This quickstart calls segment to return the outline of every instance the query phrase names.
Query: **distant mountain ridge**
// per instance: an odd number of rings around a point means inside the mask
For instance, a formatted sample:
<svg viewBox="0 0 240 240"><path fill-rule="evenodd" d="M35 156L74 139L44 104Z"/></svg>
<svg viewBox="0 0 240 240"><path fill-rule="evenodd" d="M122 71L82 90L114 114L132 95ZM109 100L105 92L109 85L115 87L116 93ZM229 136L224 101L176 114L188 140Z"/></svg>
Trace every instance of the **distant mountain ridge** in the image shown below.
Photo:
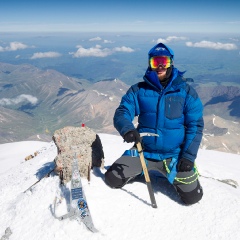
<svg viewBox="0 0 240 240"><path fill-rule="evenodd" d="M0 142L5 142L14 141L18 139L25 139L29 137L29 132L33 135L46 133L46 131L51 133L56 130L67 125L71 125L78 126L84 123L97 131L105 131L111 133L117 132L112 125L112 117L117 105L118 105L122 96L128 88L126 84L116 79L100 81L93 84L83 79L76 79L68 77L54 70L48 70L44 71L30 65L15 65L0 63L0 104L2 108L9 112L14 116L19 114L21 121L17 123L25 130L24 117L29 123L29 131L18 133L18 131L14 131L11 135L5 127L5 132L1 136ZM7 129L11 130L12 120L7 123L2 121L0 124L3 128L8 125ZM4 118L4 112L2 110L0 117ZM20 100L22 95L26 96ZM32 101L34 98L35 102Z"/></svg>
<svg viewBox="0 0 240 240"><path fill-rule="evenodd" d="M196 89L198 93L201 98L204 105L205 114L207 115L213 113L212 110L214 106L214 112L215 114L226 118L226 119L233 120L240 118L240 113L239 109L240 101L240 83L238 86L235 82L231 85L224 85L220 85L216 83L208 83L210 84L206 84L196 85ZM240 81L240 76L239 79Z"/></svg>
<svg viewBox="0 0 240 240"><path fill-rule="evenodd" d="M50 140L54 131L65 126L79 126L83 123L98 132L118 134L113 126L112 119L115 111L118 106L122 96L130 86L118 79L104 79L96 83L92 83L84 79L72 78L54 70L42 70L28 64L16 65L0 63L0 143L27 140ZM192 83L202 100L204 107L205 129L201 147L208 149L236 153L240 154L239 150L240 148L239 138L240 130L240 113L239 109L240 99L240 86L213 83L203 84Z"/></svg>

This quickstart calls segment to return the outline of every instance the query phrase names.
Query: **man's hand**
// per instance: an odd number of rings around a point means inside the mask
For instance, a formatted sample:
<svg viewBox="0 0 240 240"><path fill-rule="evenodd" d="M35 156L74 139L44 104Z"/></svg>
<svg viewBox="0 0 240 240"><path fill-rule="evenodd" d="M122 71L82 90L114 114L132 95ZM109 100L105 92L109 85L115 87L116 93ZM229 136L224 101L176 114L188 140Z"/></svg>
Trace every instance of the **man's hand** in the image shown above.
<svg viewBox="0 0 240 240"><path fill-rule="evenodd" d="M181 158L178 163L177 166L177 171L180 172L184 172L191 171L193 169L194 163L191 161L187 159L183 158Z"/></svg>
<svg viewBox="0 0 240 240"><path fill-rule="evenodd" d="M124 141L128 143L134 142L136 143L140 142L141 138L140 140L140 135L136 129L134 130L132 130L126 133L123 138L124 138Z"/></svg>

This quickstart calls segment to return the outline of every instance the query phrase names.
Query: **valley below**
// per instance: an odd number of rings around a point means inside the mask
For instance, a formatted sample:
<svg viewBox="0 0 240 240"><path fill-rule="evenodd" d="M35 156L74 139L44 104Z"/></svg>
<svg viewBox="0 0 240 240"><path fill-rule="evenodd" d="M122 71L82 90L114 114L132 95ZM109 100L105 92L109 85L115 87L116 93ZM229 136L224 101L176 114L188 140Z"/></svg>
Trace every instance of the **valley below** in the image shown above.
<svg viewBox="0 0 240 240"><path fill-rule="evenodd" d="M122 96L128 90L129 86L119 79L106 79L93 83L83 79L69 77L55 70L43 70L28 64L14 65L0 62L0 144L11 142L31 140L46 141L51 141L52 136L55 131L66 126L80 126L84 124L98 133L109 133L118 135L118 132L114 129L112 120L114 113L120 102ZM240 84L228 82L222 82L196 83L192 83L198 93L204 105L204 119L205 125L201 148L206 149L240 154L240 113L239 109L240 103Z"/></svg>

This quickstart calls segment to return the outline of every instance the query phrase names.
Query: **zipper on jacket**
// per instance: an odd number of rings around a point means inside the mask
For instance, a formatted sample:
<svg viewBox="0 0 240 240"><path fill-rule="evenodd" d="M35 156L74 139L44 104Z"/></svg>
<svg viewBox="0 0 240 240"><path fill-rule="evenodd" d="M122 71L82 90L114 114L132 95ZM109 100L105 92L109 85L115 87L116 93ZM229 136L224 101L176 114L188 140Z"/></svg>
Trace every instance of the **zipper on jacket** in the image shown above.
<svg viewBox="0 0 240 240"><path fill-rule="evenodd" d="M159 129L163 127L164 126L163 122L164 124L164 114L161 114L163 108L164 111L165 109L165 107L161 105L165 105L163 104L164 92L163 90L165 89L161 89L159 92L158 90L159 94L157 108L157 113L156 111L157 116L156 121L156 129Z"/></svg>

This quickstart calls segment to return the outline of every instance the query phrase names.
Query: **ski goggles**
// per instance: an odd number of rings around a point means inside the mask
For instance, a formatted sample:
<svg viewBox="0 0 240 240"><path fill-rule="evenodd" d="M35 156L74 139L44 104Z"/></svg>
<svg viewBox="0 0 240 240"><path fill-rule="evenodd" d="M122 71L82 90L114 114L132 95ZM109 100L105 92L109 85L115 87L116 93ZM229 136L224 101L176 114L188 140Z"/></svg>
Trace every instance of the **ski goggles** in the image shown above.
<svg viewBox="0 0 240 240"><path fill-rule="evenodd" d="M152 68L156 68L160 65L161 65L165 68L169 68L170 67L172 63L172 59L168 56L153 56L155 57L151 57L149 61L151 69Z"/></svg>

